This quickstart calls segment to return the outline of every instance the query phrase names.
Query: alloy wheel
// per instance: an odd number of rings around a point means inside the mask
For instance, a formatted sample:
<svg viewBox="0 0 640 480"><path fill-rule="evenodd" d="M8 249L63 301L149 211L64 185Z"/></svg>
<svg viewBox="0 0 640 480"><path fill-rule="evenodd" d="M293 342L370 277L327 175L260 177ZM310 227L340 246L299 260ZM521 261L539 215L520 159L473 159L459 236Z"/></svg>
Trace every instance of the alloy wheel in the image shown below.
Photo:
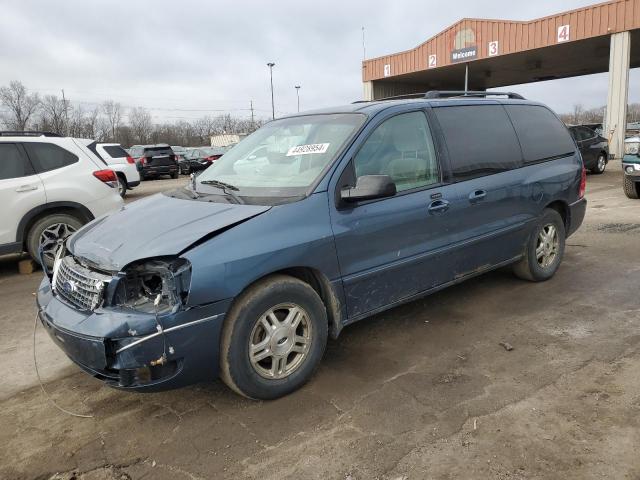
<svg viewBox="0 0 640 480"><path fill-rule="evenodd" d="M259 318L251 333L249 341L249 356L250 362L255 371L261 376L268 379L280 379L288 377L300 367L308 355L312 339L312 324L306 311L297 304L282 304L271 308Z"/></svg>
<svg viewBox="0 0 640 480"><path fill-rule="evenodd" d="M59 249L67 238L77 230L73 227L64 223L56 223L45 229L40 236L39 243L45 258L52 263Z"/></svg>
<svg viewBox="0 0 640 480"><path fill-rule="evenodd" d="M604 172L604 171L606 167L606 160L604 156L602 155L601 154L598 158L597 163L597 168L599 172Z"/></svg>
<svg viewBox="0 0 640 480"><path fill-rule="evenodd" d="M543 268L549 268L555 261L558 256L560 243L557 228L552 224L547 224L539 231L536 247L536 257L539 265Z"/></svg>

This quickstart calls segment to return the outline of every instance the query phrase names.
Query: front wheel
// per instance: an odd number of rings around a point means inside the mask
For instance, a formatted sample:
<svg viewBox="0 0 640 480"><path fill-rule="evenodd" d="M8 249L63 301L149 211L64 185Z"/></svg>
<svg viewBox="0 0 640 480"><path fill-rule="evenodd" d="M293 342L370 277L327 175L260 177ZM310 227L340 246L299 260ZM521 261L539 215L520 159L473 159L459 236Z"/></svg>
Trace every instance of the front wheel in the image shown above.
<svg viewBox="0 0 640 480"><path fill-rule="evenodd" d="M598 157L595 166L590 170L594 174L603 174L605 171L607 164L607 159L605 154L601 153Z"/></svg>
<svg viewBox="0 0 640 480"><path fill-rule="evenodd" d="M632 180L629 176L623 174L623 186L624 192L627 197L631 199L640 199L640 182L636 182Z"/></svg>
<svg viewBox="0 0 640 480"><path fill-rule="evenodd" d="M37 221L30 229L27 235L27 249L32 258L40 263L39 251L42 249L44 262L48 267L52 267L57 251L68 237L77 230L82 227L83 223L77 217L67 214L53 214L44 217Z"/></svg>
<svg viewBox="0 0 640 480"><path fill-rule="evenodd" d="M537 225L533 230L525 248L524 256L514 267L514 273L520 278L534 282L546 281L554 276L560 265L564 256L566 234L563 220L559 213L552 209L545 209Z"/></svg>
<svg viewBox="0 0 640 480"><path fill-rule="evenodd" d="M328 331L326 308L315 290L307 284L295 278L283 275L275 275L255 284L237 298L226 319L223 328L220 355L221 377L228 386L241 395L254 399L268 400L278 398L297 390L309 380L320 362L326 346Z"/></svg>

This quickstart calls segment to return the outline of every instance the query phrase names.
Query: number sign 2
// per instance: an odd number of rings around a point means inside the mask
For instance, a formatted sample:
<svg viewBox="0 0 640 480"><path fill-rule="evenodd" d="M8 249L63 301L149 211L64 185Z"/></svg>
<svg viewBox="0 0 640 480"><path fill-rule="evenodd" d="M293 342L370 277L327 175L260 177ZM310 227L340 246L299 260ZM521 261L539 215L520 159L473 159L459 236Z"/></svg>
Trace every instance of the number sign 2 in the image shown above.
<svg viewBox="0 0 640 480"><path fill-rule="evenodd" d="M433 68L437 67L437 55L433 54L428 56L428 68Z"/></svg>
<svg viewBox="0 0 640 480"><path fill-rule="evenodd" d="M559 43L566 42L570 40L570 25L563 25L558 28L557 38L557 42Z"/></svg>

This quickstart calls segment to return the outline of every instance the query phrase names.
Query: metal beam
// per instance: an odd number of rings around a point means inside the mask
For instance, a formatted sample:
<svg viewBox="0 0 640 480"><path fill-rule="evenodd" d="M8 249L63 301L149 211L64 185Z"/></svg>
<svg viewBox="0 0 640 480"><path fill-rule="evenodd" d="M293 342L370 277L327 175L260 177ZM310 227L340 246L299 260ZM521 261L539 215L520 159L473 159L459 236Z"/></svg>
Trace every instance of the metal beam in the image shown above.
<svg viewBox="0 0 640 480"><path fill-rule="evenodd" d="M616 159L621 159L624 154L624 144L626 128L627 107L628 101L629 79L631 45L630 32L622 32L611 35L609 75L609 88L607 108L605 123L605 131L608 135L610 152Z"/></svg>

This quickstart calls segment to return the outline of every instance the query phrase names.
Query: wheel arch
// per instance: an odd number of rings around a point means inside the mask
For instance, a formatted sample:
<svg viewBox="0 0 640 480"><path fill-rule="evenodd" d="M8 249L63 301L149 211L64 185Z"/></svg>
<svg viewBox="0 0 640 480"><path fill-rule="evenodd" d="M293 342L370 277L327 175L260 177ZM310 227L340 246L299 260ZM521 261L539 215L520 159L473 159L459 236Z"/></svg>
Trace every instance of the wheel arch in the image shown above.
<svg viewBox="0 0 640 480"><path fill-rule="evenodd" d="M560 215L563 221L564 226L566 232L568 232L571 224L570 211L569 207L567 203L561 200L557 200L548 204L545 208L551 209L557 211Z"/></svg>
<svg viewBox="0 0 640 480"><path fill-rule="evenodd" d="M308 267L290 267L271 272L256 279L244 288L235 298L237 299L243 293L256 284L274 275L286 275L297 279L309 285L318 295L325 306L327 314L329 334L332 338L336 339L343 327L342 316L342 305L338 294L327 277L320 271L314 268Z"/></svg>
<svg viewBox="0 0 640 480"><path fill-rule="evenodd" d="M87 223L95 218L88 208L76 202L62 201L60 202L52 202L36 207L25 214L18 225L17 234L17 241L25 247L27 234L33 225L39 220L47 215L58 214L69 214L74 216Z"/></svg>

